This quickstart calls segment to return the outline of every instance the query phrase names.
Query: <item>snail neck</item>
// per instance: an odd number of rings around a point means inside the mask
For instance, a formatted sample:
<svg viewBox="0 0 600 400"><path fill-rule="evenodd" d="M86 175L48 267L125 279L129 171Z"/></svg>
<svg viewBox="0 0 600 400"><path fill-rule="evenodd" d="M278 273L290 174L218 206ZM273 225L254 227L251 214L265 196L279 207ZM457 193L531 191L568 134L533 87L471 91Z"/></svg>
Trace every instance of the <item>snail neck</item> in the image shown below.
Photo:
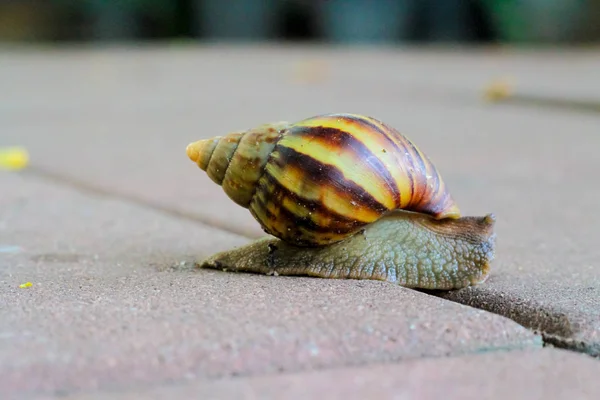
<svg viewBox="0 0 600 400"><path fill-rule="evenodd" d="M402 210L393 210L381 218L378 222L385 223L399 223L403 221L416 224L423 227L435 234L450 237L454 237L471 242L478 242L489 239L494 230L496 219L495 215L491 213L484 216L465 216L458 218L446 218L438 219L427 214Z"/></svg>

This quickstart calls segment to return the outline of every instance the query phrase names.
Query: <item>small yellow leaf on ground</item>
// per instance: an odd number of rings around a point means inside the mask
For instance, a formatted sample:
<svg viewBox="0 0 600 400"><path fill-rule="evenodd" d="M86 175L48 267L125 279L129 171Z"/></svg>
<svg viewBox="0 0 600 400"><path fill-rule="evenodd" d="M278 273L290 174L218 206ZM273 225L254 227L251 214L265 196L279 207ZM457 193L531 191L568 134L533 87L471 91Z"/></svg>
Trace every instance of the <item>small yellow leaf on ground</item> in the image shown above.
<svg viewBox="0 0 600 400"><path fill-rule="evenodd" d="M28 165L29 161L29 155L26 149L21 147L0 147L0 169L15 170L19 170L24 168Z"/></svg>
<svg viewBox="0 0 600 400"><path fill-rule="evenodd" d="M483 94L485 99L492 102L506 99L512 96L514 91L513 87L514 87L513 79L507 78L509 79L498 79L491 82L484 88Z"/></svg>
<svg viewBox="0 0 600 400"><path fill-rule="evenodd" d="M27 288L32 286L33 284L31 282L27 282L25 283L24 283L20 285L19 284L19 288Z"/></svg>

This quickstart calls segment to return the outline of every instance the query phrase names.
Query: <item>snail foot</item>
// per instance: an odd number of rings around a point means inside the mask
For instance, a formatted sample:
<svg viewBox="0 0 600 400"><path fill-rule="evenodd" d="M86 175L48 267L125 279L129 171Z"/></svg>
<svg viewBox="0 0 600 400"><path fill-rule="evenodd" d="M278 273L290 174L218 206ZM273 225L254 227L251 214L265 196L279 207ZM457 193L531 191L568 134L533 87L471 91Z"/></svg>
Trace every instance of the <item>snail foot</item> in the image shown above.
<svg viewBox="0 0 600 400"><path fill-rule="evenodd" d="M398 212L391 214L368 226L362 233L350 237L340 242L320 247L299 247L272 237L265 237L238 248L217 253L197 263L200 268L207 268L279 276L306 276L331 279L356 279L385 281L412 288L442 290L451 290L484 283L490 272L490 264L495 255L495 217L492 213L482 217L464 217L457 219L436 220L422 214Z"/></svg>

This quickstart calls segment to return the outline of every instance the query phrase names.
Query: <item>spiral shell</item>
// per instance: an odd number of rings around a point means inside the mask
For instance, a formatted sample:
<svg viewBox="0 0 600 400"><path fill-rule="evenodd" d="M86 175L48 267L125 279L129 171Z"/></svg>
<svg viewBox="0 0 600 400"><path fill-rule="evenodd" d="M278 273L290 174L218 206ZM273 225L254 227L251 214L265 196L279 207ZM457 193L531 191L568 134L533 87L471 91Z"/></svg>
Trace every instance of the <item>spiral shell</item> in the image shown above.
<svg viewBox="0 0 600 400"><path fill-rule="evenodd" d="M319 246L338 242L356 233L389 212L398 209L426 214L438 219L460 217L460 212L435 166L410 140L391 127L371 117L352 114L328 114L313 117L295 123L279 122L192 143L187 146L187 155L237 204L248 209L266 232L293 245L302 246Z"/></svg>

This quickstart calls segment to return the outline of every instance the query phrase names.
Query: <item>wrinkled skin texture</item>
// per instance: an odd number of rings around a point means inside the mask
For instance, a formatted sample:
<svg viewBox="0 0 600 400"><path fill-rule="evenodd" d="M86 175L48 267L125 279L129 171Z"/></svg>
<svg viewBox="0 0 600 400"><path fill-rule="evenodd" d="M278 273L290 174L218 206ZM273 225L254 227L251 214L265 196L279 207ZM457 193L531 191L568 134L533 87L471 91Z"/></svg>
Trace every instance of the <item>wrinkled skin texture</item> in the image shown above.
<svg viewBox="0 0 600 400"><path fill-rule="evenodd" d="M405 287L438 290L458 289L483 283L487 279L495 252L494 216L490 214L483 217L464 217L457 219L436 220L426 215L399 211L389 214L357 234L341 242L322 247L297 247L271 237L261 239L240 248L218 253L199 263L199 267L273 275L295 275L337 279L365 279L387 281Z"/></svg>

